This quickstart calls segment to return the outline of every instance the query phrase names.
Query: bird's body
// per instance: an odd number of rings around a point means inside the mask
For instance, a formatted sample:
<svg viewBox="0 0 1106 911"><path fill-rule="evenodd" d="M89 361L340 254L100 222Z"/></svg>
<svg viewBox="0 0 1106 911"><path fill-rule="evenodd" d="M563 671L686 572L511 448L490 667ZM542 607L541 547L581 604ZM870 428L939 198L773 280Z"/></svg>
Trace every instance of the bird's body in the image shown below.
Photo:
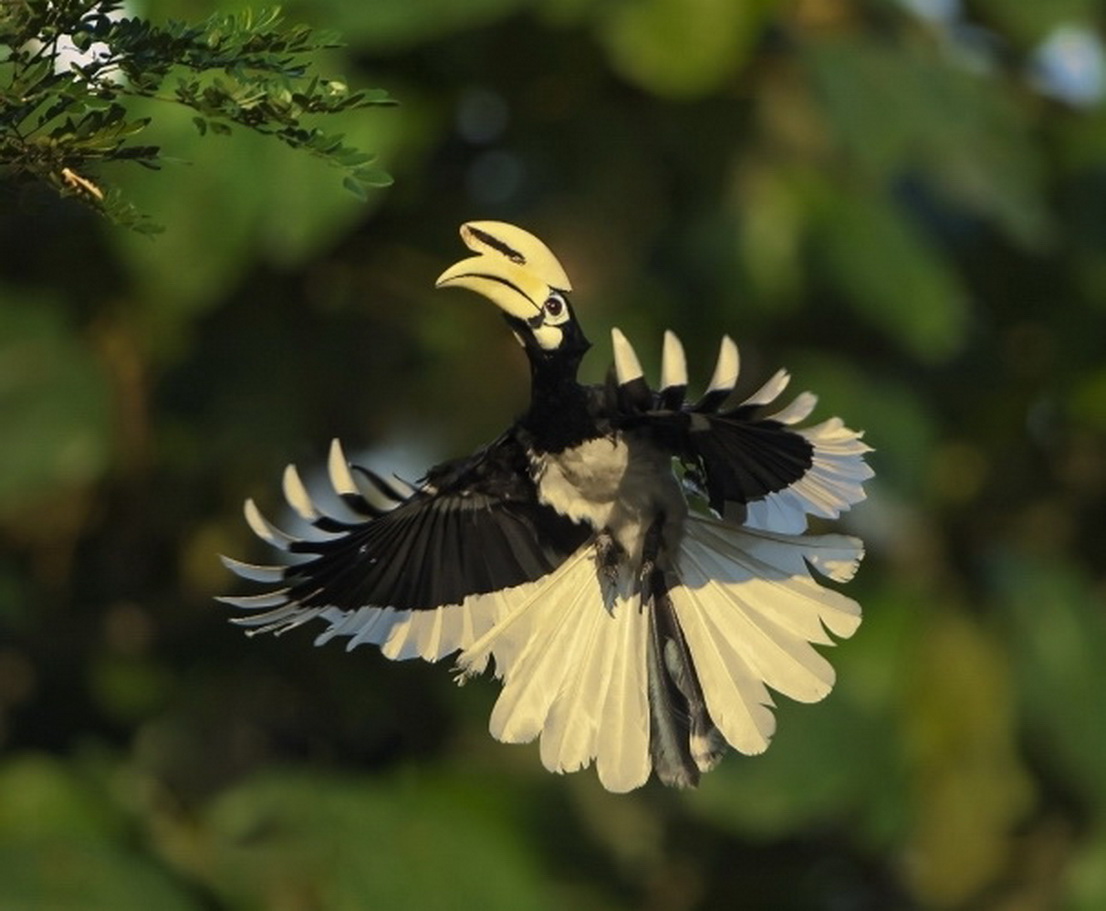
<svg viewBox="0 0 1106 911"><path fill-rule="evenodd" d="M584 523L599 532L606 532L624 551L630 564L640 563L645 534L653 519L660 514L666 516L666 542L674 548L678 543L688 505L672 470L671 457L655 447L639 432L612 431L557 452L535 452L529 461L539 501L578 523Z"/></svg>
<svg viewBox="0 0 1106 911"><path fill-rule="evenodd" d="M292 555L288 567L225 562L240 576L281 586L266 594L223 599L253 612L239 622L278 633L317 617L330 623L317 642L347 637L348 647L375 642L388 657L436 660L456 652L463 678L493 665L505 684L490 721L493 735L510 743L541 738L542 761L554 771L573 771L595 760L602 783L620 792L642 785L652 769L667 784L690 785L717 763L726 742L748 754L765 749L774 728L769 688L805 702L821 699L833 684L833 670L811 644L833 644L826 632L848 637L860 622L856 602L817 583L810 570L838 581L850 579L863 552L859 541L840 535L804 535L807 514L833 518L863 497L866 446L837 419L796 430L815 404L806 392L774 415L764 411L788 383L783 370L736 407L725 407L738 377L738 349L725 338L706 394L692 406L684 402L687 374L683 348L670 332L665 337L660 390L647 386L630 342L614 330L615 375L604 385L583 387L575 377L589 346L566 299L569 281L553 255L532 235L500 222L478 222L462 227L462 238L478 254L444 272L438 283L475 289L500 306L531 362L531 406L502 436L473 455L435 466L415 488L349 465L335 440L327 468L349 515L325 515L314 505L291 465L285 476L285 497L318 534L299 540L274 528L247 502L247 519L263 541ZM688 492L709 509L689 510Z"/></svg>

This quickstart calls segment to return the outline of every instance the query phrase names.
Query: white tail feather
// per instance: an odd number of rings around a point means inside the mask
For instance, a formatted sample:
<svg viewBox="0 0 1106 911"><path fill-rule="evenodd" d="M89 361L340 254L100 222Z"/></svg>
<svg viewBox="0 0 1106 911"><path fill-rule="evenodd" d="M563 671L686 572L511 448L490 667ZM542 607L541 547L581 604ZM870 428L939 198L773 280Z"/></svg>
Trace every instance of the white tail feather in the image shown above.
<svg viewBox="0 0 1106 911"><path fill-rule="evenodd" d="M858 540L836 535L816 537L775 535L735 528L713 520L692 517L688 520L678 570L682 584L673 588L671 598L686 635L711 716L728 741L741 752L756 753L765 750L775 728L766 686L800 701L815 701L827 695L835 679L831 665L809 643L832 644L826 629L843 638L852 634L860 623L859 605L841 594L818 585L805 566L809 562L834 579L848 578L863 553Z"/></svg>
<svg viewBox="0 0 1106 911"><path fill-rule="evenodd" d="M550 772L571 772L587 766L595 759L601 781L609 791L624 792L643 785L650 772L648 711L645 676L645 651L648 619L624 590L607 607L596 565L594 545L587 545L539 585L541 589L520 602L518 608L459 658L459 667L468 674L494 656L497 674L505 684L491 716L490 733L504 742L527 742L541 735L540 755Z"/></svg>
<svg viewBox="0 0 1106 911"><path fill-rule="evenodd" d="M678 582L669 593L686 638L710 714L729 744L749 755L766 750L775 729L772 690L806 703L824 698L834 684L834 669L812 644L827 645L854 632L860 622L859 607L850 599L821 585L811 576L810 567L836 580L848 579L863 553L859 541L842 535L792 536L741 529L711 519L689 517L678 561ZM459 656L458 665L465 676L479 671L492 659L504 686L491 716L490 733L504 742L527 742L541 735L541 760L550 771L571 772L595 762L602 785L614 792L640 787L651 771L645 658L650 618L626 581L606 600L591 543L544 580L509 590L514 608Z"/></svg>

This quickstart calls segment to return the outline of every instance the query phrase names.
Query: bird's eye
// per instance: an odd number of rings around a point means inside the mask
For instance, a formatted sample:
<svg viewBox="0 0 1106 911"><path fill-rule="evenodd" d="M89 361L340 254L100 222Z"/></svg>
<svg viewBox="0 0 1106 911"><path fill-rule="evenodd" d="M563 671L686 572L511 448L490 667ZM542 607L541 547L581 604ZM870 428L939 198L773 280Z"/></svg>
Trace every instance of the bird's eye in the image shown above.
<svg viewBox="0 0 1106 911"><path fill-rule="evenodd" d="M568 319L568 309L567 304L563 296L557 292L552 292L544 303L543 308L547 324L556 325L561 323Z"/></svg>

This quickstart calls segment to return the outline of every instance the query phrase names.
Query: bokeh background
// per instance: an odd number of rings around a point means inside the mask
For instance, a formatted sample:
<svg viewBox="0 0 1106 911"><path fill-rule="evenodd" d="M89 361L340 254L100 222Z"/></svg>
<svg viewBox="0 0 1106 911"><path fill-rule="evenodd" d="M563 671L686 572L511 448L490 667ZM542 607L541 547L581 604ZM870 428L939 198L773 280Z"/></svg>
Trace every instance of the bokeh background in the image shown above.
<svg viewBox="0 0 1106 911"><path fill-rule="evenodd" d="M397 182L359 202L323 164L243 133L199 138L186 112L157 108L155 137L177 161L156 173L106 172L167 230L154 240L113 227L71 202L4 203L0 236L0 910L325 911L332 909L1002 909L1106 909L1106 122L1101 3L1087 0L293 0L286 16L341 31L349 46L319 61L321 71L391 92L402 105L357 113L344 125L351 142L379 152ZM866 607L860 633L833 651L840 683L824 705L781 705L779 734L764 757L731 756L693 792L604 793L590 771L558 778L541 769L536 748L494 744L485 729L498 686L486 679L457 688L446 666L389 663L373 650L312 649L310 630L249 641L211 597L238 590L215 556L264 557L239 513L248 495L279 520L279 471L292 460L316 480L332 436L369 465L407 475L488 440L525 404L526 368L496 313L471 295L432 291L433 277L463 254L456 226L471 217L514 220L548 240L574 278L576 308L595 344L585 376L598 381L609 365L609 327L620 325L655 372L663 329L681 334L699 382L707 381L721 332L740 341L749 389L783 363L823 400L818 412L867 429L879 478L844 525L868 541L868 559L850 590ZM133 11L151 18L201 18L219 8L209 0L151 0Z"/></svg>

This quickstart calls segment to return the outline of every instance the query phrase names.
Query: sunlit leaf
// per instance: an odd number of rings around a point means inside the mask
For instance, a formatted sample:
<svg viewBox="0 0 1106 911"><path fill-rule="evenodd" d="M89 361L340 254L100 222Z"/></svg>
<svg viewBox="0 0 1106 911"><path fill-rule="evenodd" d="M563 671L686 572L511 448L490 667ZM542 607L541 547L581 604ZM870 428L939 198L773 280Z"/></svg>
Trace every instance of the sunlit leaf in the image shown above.
<svg viewBox="0 0 1106 911"><path fill-rule="evenodd" d="M909 218L908 212L875 194L858 193L849 197L827 184L817 229L818 252L846 301L865 320L924 363L943 361L958 351L964 343L968 326L969 300L957 274L933 244Z"/></svg>
<svg viewBox="0 0 1106 911"><path fill-rule="evenodd" d="M1094 709L1106 688L1106 667L1099 657L1106 652L1106 612L1101 590L1097 590L1073 567L1006 552L998 555L991 568L1003 600L1003 615L1010 620L1006 631L1011 647L1027 726L1036 734L1038 748L1045 751L1040 759L1063 774L1101 809L1106 807L1106 782L1101 773L1100 758L1106 754L1106 716Z"/></svg>
<svg viewBox="0 0 1106 911"><path fill-rule="evenodd" d="M913 891L925 906L951 907L968 900L1003 871L1012 847L1013 831L1033 808L1033 786L1019 754L1015 695L1010 664L1001 647L987 630L959 611L950 610L946 604L935 605L906 659L911 662L904 736L906 760L915 791L910 849L918 861L908 874Z"/></svg>
<svg viewBox="0 0 1106 911"><path fill-rule="evenodd" d="M332 0L303 0L296 7L302 11L312 10L317 18L323 17L348 40L356 40L360 46L368 48L386 48L391 51L493 23L526 5L527 0L470 0L460 3L449 0L410 0L400 3L349 4Z"/></svg>
<svg viewBox="0 0 1106 911"><path fill-rule="evenodd" d="M1001 87L998 73L982 73L953 65L947 59L913 49L891 49L879 41L829 40L812 45L807 55L809 71L832 137L856 166L885 182L908 178L922 182L936 196L997 223L1018 242L1035 249L1050 240L1051 228L1044 203L1043 168L1026 113Z"/></svg>
<svg viewBox="0 0 1106 911"><path fill-rule="evenodd" d="M735 75L745 61L753 44L761 34L766 15L776 4L771 0L737 3L726 0L642 0L642 2L613 4L601 12L599 33L610 54L613 67L629 80L659 95L681 98L698 96L717 88L722 81Z"/></svg>
<svg viewBox="0 0 1106 911"><path fill-rule="evenodd" d="M1011 33L1021 42L1029 45L1042 38L1057 24L1074 21L1092 21L1101 10L1097 0L1050 0L1046 3L1026 3L1019 0L979 0L979 7L1002 28L1004 32Z"/></svg>

